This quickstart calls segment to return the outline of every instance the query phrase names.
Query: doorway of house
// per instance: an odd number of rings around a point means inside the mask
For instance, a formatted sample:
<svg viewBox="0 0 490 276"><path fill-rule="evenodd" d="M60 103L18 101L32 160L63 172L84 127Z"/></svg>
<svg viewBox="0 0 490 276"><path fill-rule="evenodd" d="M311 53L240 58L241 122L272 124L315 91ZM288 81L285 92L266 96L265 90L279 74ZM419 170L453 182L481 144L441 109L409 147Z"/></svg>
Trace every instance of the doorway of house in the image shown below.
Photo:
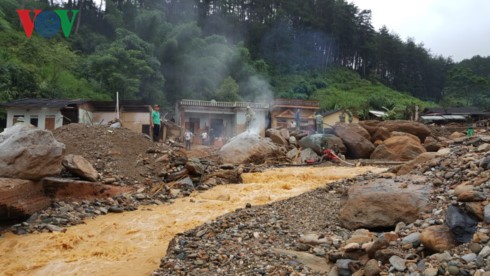
<svg viewBox="0 0 490 276"><path fill-rule="evenodd" d="M214 131L215 137L219 137L223 135L223 119L211 119L211 127Z"/></svg>

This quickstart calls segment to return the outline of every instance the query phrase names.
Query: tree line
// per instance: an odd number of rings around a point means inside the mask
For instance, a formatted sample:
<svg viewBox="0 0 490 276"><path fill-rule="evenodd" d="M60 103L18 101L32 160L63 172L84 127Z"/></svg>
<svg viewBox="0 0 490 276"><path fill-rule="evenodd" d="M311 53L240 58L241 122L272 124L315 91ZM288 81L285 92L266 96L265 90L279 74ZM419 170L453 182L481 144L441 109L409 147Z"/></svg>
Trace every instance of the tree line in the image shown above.
<svg viewBox="0 0 490 276"><path fill-rule="evenodd" d="M24 97L65 97L111 99L118 91L124 99L138 99L170 106L176 101L183 98L230 101L239 100L255 100L277 96L314 99L329 98L329 93L338 93L338 83L332 83L332 71L342 68L356 72L360 77L376 86L380 84L417 98L447 105L474 105L490 108L490 58L479 56L457 63L450 58L434 54L413 39L403 40L385 27L375 31L371 23L371 13L343 0L133 0L61 0L1 0L0 7L0 101ZM20 8L79 9L73 33L68 40L62 36L48 40L34 35L31 39L26 39L15 10Z"/></svg>

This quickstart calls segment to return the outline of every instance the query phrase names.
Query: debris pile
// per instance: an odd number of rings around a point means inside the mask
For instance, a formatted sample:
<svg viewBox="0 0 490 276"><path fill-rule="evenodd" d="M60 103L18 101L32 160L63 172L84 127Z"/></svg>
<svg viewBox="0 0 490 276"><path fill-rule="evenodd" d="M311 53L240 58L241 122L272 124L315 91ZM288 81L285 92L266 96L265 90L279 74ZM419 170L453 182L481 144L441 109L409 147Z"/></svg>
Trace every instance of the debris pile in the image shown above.
<svg viewBox="0 0 490 276"><path fill-rule="evenodd" d="M153 275L207 274L248 275L286 274L318 275L487 275L490 270L490 190L490 136L462 137L449 142L449 148L444 148L423 162L413 165L411 173L401 176L396 175L404 166L397 167L381 175L366 175L338 182L294 198L262 206L248 206L178 236L171 242L159 268ZM356 208L359 200L363 201L362 208Z"/></svg>

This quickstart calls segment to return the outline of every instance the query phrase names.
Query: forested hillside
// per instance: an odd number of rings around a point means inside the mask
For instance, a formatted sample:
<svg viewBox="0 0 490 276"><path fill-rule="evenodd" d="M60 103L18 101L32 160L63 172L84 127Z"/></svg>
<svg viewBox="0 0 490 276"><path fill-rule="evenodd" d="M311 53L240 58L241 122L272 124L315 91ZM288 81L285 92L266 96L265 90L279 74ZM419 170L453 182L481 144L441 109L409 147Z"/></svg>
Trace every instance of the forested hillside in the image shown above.
<svg viewBox="0 0 490 276"><path fill-rule="evenodd" d="M421 100L447 105L474 105L490 108L490 57L476 57L456 64L448 57L439 56L412 40L405 41L387 29L375 30L371 24L371 13L343 0L164 0L38 0L34 1L2 0L0 4L0 101L29 97L111 99L118 91L123 99L139 99L171 107L175 101L184 98L230 101L241 100L265 100L275 97L319 99L323 109L348 108L359 113L368 108L397 108L401 110L412 104L426 105ZM36 9L44 10L71 9L79 10L68 39L60 32L55 38L47 39L35 33L27 39L16 9Z"/></svg>

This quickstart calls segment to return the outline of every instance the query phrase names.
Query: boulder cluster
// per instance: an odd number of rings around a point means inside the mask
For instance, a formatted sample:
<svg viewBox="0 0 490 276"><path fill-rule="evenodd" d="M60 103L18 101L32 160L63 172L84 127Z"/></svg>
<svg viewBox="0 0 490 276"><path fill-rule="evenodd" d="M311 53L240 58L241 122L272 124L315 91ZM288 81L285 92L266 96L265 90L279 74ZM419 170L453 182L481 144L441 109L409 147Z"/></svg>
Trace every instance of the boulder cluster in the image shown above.
<svg viewBox="0 0 490 276"><path fill-rule="evenodd" d="M437 152L425 153L405 164L393 168L381 175L366 175L338 182L291 199L262 206L248 206L178 236L171 242L159 269L153 275L208 274L261 275L409 275L490 275L490 157L489 153L490 137L483 132L474 137L455 135L451 139L433 137L441 147Z"/></svg>

